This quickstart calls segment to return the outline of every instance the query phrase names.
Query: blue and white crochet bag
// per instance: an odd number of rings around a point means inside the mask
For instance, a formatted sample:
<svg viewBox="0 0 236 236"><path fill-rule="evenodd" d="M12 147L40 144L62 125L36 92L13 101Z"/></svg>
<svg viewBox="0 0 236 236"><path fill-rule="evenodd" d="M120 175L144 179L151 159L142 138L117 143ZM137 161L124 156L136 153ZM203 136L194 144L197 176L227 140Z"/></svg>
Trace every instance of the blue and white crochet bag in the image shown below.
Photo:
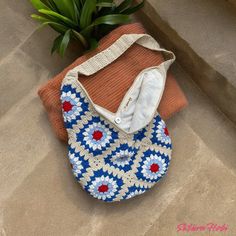
<svg viewBox="0 0 236 236"><path fill-rule="evenodd" d="M159 44L150 36L146 34L126 34L121 37L107 49L99 53L82 64L69 71L62 82L61 91L61 97L63 116L69 139L69 159L71 163L73 173L78 181L86 191L94 197L107 202L113 202L128 199L145 192L161 179L166 174L171 158L171 140L165 123L157 112L157 108L161 99L165 84L167 70L176 58L173 53L160 48ZM97 72L114 61L134 44L136 43L151 50L162 51L168 58L161 64L141 71L124 97L117 112L113 113L95 104L91 99L87 92L78 79L81 74L88 76Z"/></svg>

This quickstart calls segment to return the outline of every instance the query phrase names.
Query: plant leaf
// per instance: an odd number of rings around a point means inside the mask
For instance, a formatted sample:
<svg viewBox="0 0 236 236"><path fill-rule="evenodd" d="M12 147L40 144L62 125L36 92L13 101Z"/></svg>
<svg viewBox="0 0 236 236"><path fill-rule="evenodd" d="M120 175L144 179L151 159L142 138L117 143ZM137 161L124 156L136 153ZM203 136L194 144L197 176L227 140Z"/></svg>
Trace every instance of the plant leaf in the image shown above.
<svg viewBox="0 0 236 236"><path fill-rule="evenodd" d="M59 52L59 47L60 49L61 42L63 38L63 35L58 35L60 36L56 37L53 43L53 46L51 50L51 54L52 54L56 51Z"/></svg>
<svg viewBox="0 0 236 236"><path fill-rule="evenodd" d="M70 39L71 34L71 30L67 30L64 35L61 41L61 43L59 49L59 54L63 57L68 46Z"/></svg>
<svg viewBox="0 0 236 236"><path fill-rule="evenodd" d="M48 25L56 31L60 33L54 40L51 52L53 53L56 51L62 56L64 55L67 48L72 37L80 42L85 49L92 49L96 48L98 44L97 41L106 34L118 25L128 23L132 19L128 16L143 7L145 0L140 0L140 3L133 4L134 1L130 0L123 0L116 8L116 0L30 0L32 4L42 15L32 14L31 17L40 22L42 27Z"/></svg>
<svg viewBox="0 0 236 236"><path fill-rule="evenodd" d="M46 6L47 4L48 8L56 12L58 12L58 10L54 2L52 1L54 0L41 0L41 2L43 2Z"/></svg>
<svg viewBox="0 0 236 236"><path fill-rule="evenodd" d="M119 13L128 8L131 4L133 0L124 0L115 10L116 13Z"/></svg>
<svg viewBox="0 0 236 236"><path fill-rule="evenodd" d="M111 2L112 3L108 2L100 2L95 5L98 7L107 7L112 8L116 6L115 3Z"/></svg>
<svg viewBox="0 0 236 236"><path fill-rule="evenodd" d="M74 2L77 7L77 8L79 11L80 13L81 8L81 4L80 0L74 0Z"/></svg>
<svg viewBox="0 0 236 236"><path fill-rule="evenodd" d="M50 10L40 9L41 10L37 10L41 13L46 15L53 16L55 18L56 22L60 23L60 21L62 21L68 25L72 27L77 27L77 26L73 21L66 17L62 15L60 15L60 14ZM57 21L58 19L59 21L59 22Z"/></svg>
<svg viewBox="0 0 236 236"><path fill-rule="evenodd" d="M140 9L144 6L145 2L145 0L142 1L142 2L133 7L129 8L125 9L127 10L122 11L122 14L127 14L128 15L132 14Z"/></svg>
<svg viewBox="0 0 236 236"><path fill-rule="evenodd" d="M79 0L81 5L82 6L83 6L86 0Z"/></svg>
<svg viewBox="0 0 236 236"><path fill-rule="evenodd" d="M56 31L60 33L64 33L68 28L65 26L59 23L52 21L51 17L46 16L48 17L47 18L45 17L34 14L32 14L31 17L36 20L42 23L41 27L46 26L44 25L48 25Z"/></svg>
<svg viewBox="0 0 236 236"><path fill-rule="evenodd" d="M95 26L103 24L110 25L124 24L130 22L131 20L129 16L128 15L118 14L110 14L112 15L108 15L97 18L94 22L83 30L82 29L81 34L86 35L87 38L88 36L88 32L90 32L93 28Z"/></svg>
<svg viewBox="0 0 236 236"><path fill-rule="evenodd" d="M114 3L115 5L114 0L97 0L97 3L105 2L110 3Z"/></svg>
<svg viewBox="0 0 236 236"><path fill-rule="evenodd" d="M51 20L45 17L40 16L35 14L32 14L31 17L36 20L40 21L42 23L50 21Z"/></svg>
<svg viewBox="0 0 236 236"><path fill-rule="evenodd" d="M128 15L116 14L110 14L112 15L108 15L97 18L92 24L93 26L103 24L111 25L122 24L130 22L130 17Z"/></svg>
<svg viewBox="0 0 236 236"><path fill-rule="evenodd" d="M79 16L81 13L81 11L85 2L85 0L72 0L74 1L76 5L78 10L79 10Z"/></svg>
<svg viewBox="0 0 236 236"><path fill-rule="evenodd" d="M80 21L80 25L81 29L83 29L89 25L91 24L92 20L92 15L94 11L95 13L96 7L96 0L86 0L84 4L81 12Z"/></svg>
<svg viewBox="0 0 236 236"><path fill-rule="evenodd" d="M90 38L89 40L89 44L90 46L89 51L91 51L97 48L98 47L98 43L96 39L94 38Z"/></svg>
<svg viewBox="0 0 236 236"><path fill-rule="evenodd" d="M73 0L74 10L74 16L75 20L74 20L77 26L79 26L79 21L80 11L75 1L76 0Z"/></svg>
<svg viewBox="0 0 236 236"><path fill-rule="evenodd" d="M43 9L50 9L46 6L48 5L46 5L42 2L39 0L30 0L33 6L36 10Z"/></svg>
<svg viewBox="0 0 236 236"><path fill-rule="evenodd" d="M88 48L88 44L84 36L78 32L74 30L72 30L73 33L76 39L77 39L81 42L84 47L84 48Z"/></svg>
<svg viewBox="0 0 236 236"><path fill-rule="evenodd" d="M112 0L97 0L97 3L101 3L103 2L108 3L112 3L115 5L112 7L101 7L98 9L99 13L98 16L102 16L110 14L114 14L114 10L116 9L116 1Z"/></svg>
<svg viewBox="0 0 236 236"><path fill-rule="evenodd" d="M43 26L48 25L56 31L62 34L66 32L68 29L69 28L59 23L54 22L50 21L46 22L45 22L41 25Z"/></svg>
<svg viewBox="0 0 236 236"><path fill-rule="evenodd" d="M76 21L75 12L74 5L72 1L75 1L73 0L53 0L53 1L58 9L61 15L65 16L71 19L72 20Z"/></svg>

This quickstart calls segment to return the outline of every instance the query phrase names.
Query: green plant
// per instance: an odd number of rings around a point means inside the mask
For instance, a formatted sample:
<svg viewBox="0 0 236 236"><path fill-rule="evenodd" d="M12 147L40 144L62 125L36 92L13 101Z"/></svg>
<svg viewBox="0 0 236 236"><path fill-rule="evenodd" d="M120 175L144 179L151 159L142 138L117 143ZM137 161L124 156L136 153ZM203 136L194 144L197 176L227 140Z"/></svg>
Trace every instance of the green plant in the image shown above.
<svg viewBox="0 0 236 236"><path fill-rule="evenodd" d="M35 9L40 13L40 15L34 14L31 15L32 18L38 20L42 26L48 25L49 26L59 33L59 34L54 41L51 53L57 52L62 56L63 56L71 39L74 39L79 41L85 50L96 48L98 40L118 25L130 22L130 15L140 9L144 4L144 0L134 6L133 0L123 0L120 4L116 4L114 0L30 0Z"/></svg>

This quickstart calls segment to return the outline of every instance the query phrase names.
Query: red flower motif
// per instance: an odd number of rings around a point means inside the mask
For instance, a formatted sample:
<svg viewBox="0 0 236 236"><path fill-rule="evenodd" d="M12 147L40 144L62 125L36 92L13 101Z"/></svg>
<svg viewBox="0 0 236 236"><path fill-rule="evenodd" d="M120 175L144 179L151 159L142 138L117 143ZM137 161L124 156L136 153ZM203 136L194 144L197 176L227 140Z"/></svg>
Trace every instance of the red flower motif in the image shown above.
<svg viewBox="0 0 236 236"><path fill-rule="evenodd" d="M98 190L99 192L103 192L103 193L108 191L109 187L108 189L108 185L101 184L103 185L99 186Z"/></svg>
<svg viewBox="0 0 236 236"><path fill-rule="evenodd" d="M103 133L101 131L97 130L93 132L93 139L97 141L98 141L103 137Z"/></svg>
<svg viewBox="0 0 236 236"><path fill-rule="evenodd" d="M166 126L164 129L164 132L167 137L168 135L169 137L169 132Z"/></svg>
<svg viewBox="0 0 236 236"><path fill-rule="evenodd" d="M72 109L73 105L68 101L64 101L66 102L63 102L62 106L64 111L67 112L68 112Z"/></svg>
<svg viewBox="0 0 236 236"><path fill-rule="evenodd" d="M159 165L155 163L153 163L150 167L150 171L155 173L159 171Z"/></svg>

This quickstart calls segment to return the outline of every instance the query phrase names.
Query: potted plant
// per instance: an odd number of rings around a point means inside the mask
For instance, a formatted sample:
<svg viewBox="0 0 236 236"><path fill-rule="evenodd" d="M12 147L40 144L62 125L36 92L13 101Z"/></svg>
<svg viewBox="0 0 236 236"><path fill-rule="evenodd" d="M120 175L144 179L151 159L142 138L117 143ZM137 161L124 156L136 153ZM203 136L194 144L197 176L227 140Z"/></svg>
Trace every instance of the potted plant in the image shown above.
<svg viewBox="0 0 236 236"><path fill-rule="evenodd" d="M144 0L135 4L133 0L126 0L122 1L118 4L113 0L31 0L32 4L39 14L32 14L31 17L40 22L42 26L49 26L60 34L54 40L51 52L57 52L62 56L64 55L69 43L73 39L83 46L84 51L87 51L96 48L98 40L119 25L127 23L131 21L130 15L144 6Z"/></svg>

